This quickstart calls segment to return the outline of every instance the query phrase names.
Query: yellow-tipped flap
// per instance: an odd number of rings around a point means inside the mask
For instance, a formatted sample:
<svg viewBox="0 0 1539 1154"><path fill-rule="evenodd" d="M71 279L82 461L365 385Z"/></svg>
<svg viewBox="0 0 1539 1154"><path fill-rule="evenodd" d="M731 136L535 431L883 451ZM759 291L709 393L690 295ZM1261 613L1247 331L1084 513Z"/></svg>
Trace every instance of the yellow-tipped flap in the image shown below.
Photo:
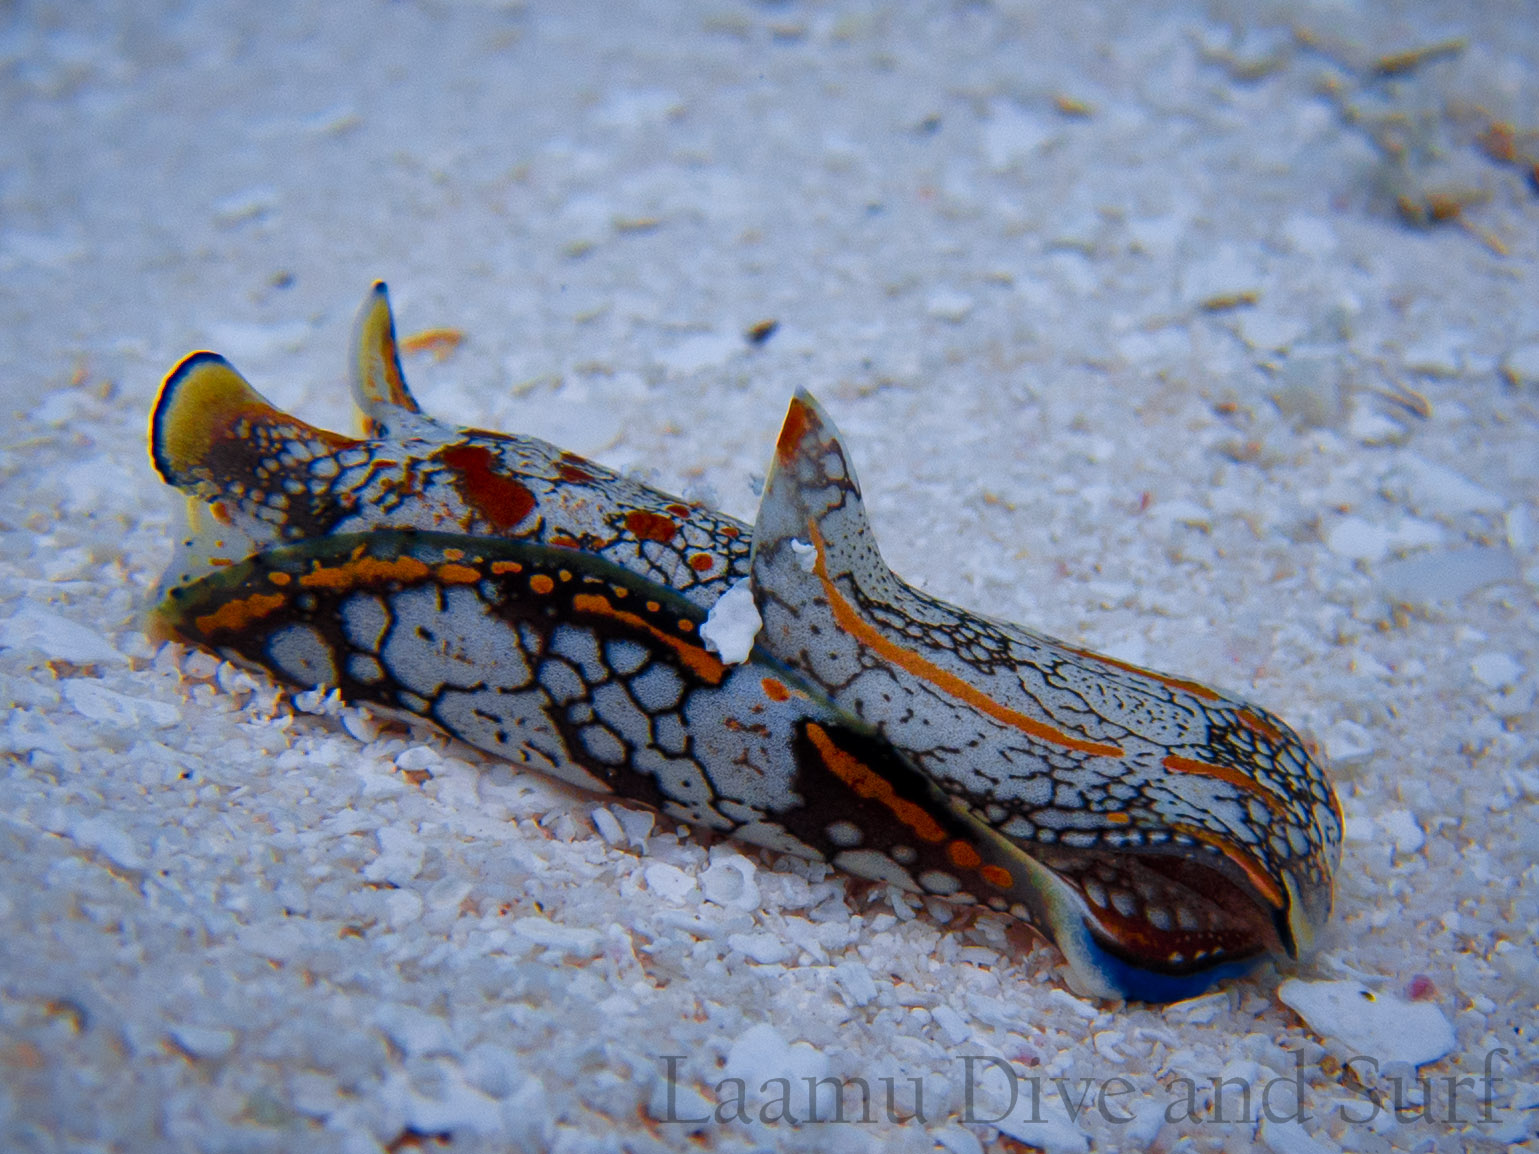
<svg viewBox="0 0 1539 1154"><path fill-rule="evenodd" d="M277 420L292 421L257 392L222 356L205 350L189 354L165 378L149 424L152 463L164 481L188 491L207 475L209 459L218 444L236 434L241 422L268 423Z"/></svg>
<svg viewBox="0 0 1539 1154"><path fill-rule="evenodd" d="M387 435L403 414L417 414L421 411L407 386L399 357L396 335L386 284L379 280L373 286L358 316L355 326L355 344L356 356L353 373L353 390L355 401L362 413L365 432L371 436Z"/></svg>
<svg viewBox="0 0 1539 1154"><path fill-rule="evenodd" d="M150 420L150 457L158 474L189 497L187 522L167 584L193 579L216 567L233 563L294 533L309 532L315 517L314 504L295 501L289 481L309 485L311 461L358 447L358 441L315 427L274 407L220 355L200 350L187 356L166 377Z"/></svg>

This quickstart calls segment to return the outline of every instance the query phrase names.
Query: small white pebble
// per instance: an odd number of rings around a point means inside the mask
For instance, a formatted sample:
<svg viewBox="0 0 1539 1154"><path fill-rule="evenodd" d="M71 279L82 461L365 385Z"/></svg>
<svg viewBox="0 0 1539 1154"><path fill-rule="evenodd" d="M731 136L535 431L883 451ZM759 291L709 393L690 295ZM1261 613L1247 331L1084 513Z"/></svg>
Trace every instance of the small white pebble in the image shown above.
<svg viewBox="0 0 1539 1154"><path fill-rule="evenodd" d="M439 760L439 754L428 745L415 745L404 750L395 759L397 767L403 771L412 772L431 769Z"/></svg>
<svg viewBox="0 0 1539 1154"><path fill-rule="evenodd" d="M650 812L620 808L611 810L623 828L631 846L642 850L655 825L656 815Z"/></svg>
<svg viewBox="0 0 1539 1154"><path fill-rule="evenodd" d="M378 721L366 710L355 708L343 710L340 719L345 730L356 740L365 744L371 743L379 737L380 729Z"/></svg>
<svg viewBox="0 0 1539 1154"><path fill-rule="evenodd" d="M766 932L747 934L731 934L727 940L729 946L761 964L776 964L786 961L794 955L795 947L774 934Z"/></svg>
<svg viewBox="0 0 1539 1154"><path fill-rule="evenodd" d="M1517 388L1523 385L1539 386L1539 341L1514 347L1502 361L1502 372L1510 384Z"/></svg>
<svg viewBox="0 0 1539 1154"><path fill-rule="evenodd" d="M755 605L750 580L743 578L734 583L711 607L706 621L700 627L700 635L710 650L717 653L726 665L740 664L748 659L762 622Z"/></svg>
<svg viewBox="0 0 1539 1154"><path fill-rule="evenodd" d="M1295 1010L1316 1033L1336 1039L1354 1053L1375 1057L1382 1063L1401 1061L1418 1066L1437 1060L1451 1051L1456 1043L1453 1028L1437 1006L1427 1002L1408 1002L1392 996L1376 993L1354 981L1306 981L1291 979L1280 986L1277 997L1286 1005Z"/></svg>
<svg viewBox="0 0 1539 1154"><path fill-rule="evenodd" d="M424 907L423 901L414 891L407 889L396 889L389 892L385 900L386 916L389 925L396 930L412 925L421 919Z"/></svg>
<svg viewBox="0 0 1539 1154"><path fill-rule="evenodd" d="M76 820L69 828L68 834L77 844L100 853L122 870L142 870L146 864L131 835L99 816Z"/></svg>
<svg viewBox="0 0 1539 1154"><path fill-rule="evenodd" d="M757 909L760 904L760 890L755 880L756 868L753 863L739 855L734 854L716 859L699 877L700 888L707 899L725 907L747 910Z"/></svg>
<svg viewBox="0 0 1539 1154"><path fill-rule="evenodd" d="M935 1021L952 1045L958 1045L968 1040L972 1035L971 1028L958 1012L942 1002L931 1011Z"/></svg>
<svg viewBox="0 0 1539 1154"><path fill-rule="evenodd" d="M1292 1120L1274 1121L1269 1117L1263 1117L1258 1134L1270 1154L1333 1154L1333 1148L1325 1146L1308 1135L1299 1122Z"/></svg>
<svg viewBox="0 0 1539 1154"><path fill-rule="evenodd" d="M1375 743L1371 731L1358 723L1343 719L1333 724L1323 736L1328 761L1335 764L1346 765L1364 761L1375 752Z"/></svg>
<svg viewBox="0 0 1539 1154"><path fill-rule="evenodd" d="M1383 528L1356 516L1347 516L1332 526L1326 534L1325 543L1332 552L1349 560L1364 561L1375 561L1381 559L1387 554L1390 544L1390 534Z"/></svg>
<svg viewBox="0 0 1539 1154"><path fill-rule="evenodd" d="M604 937L599 931L588 928L562 925L544 918L526 917L513 920L510 927L517 936L541 946L572 956L594 956L600 949Z"/></svg>
<svg viewBox="0 0 1539 1154"><path fill-rule="evenodd" d="M855 1006L865 1006L877 996L877 989L868 967L859 961L846 961L834 967L834 978Z"/></svg>
<svg viewBox="0 0 1539 1154"><path fill-rule="evenodd" d="M933 318L955 323L961 323L975 307L974 299L963 293L953 290L940 290L929 297L926 303L926 312Z"/></svg>
<svg viewBox="0 0 1539 1154"><path fill-rule="evenodd" d="M237 1037L231 1029L190 1025L178 1025L170 1028L170 1036L179 1048L196 1058L216 1059L226 1057L234 1047Z"/></svg>
<svg viewBox="0 0 1539 1154"><path fill-rule="evenodd" d="M614 815L607 808L599 807L590 812L590 817L599 833L608 844L617 845L626 840L624 829Z"/></svg>
<svg viewBox="0 0 1539 1154"><path fill-rule="evenodd" d="M1425 843L1425 834L1413 813L1405 809L1392 809L1378 815L1377 822L1394 844L1397 853L1408 854L1419 852Z"/></svg>
<svg viewBox="0 0 1539 1154"><path fill-rule="evenodd" d="M952 1125L933 1133L934 1140L950 1154L983 1154L984 1149L979 1139L969 1131L957 1125Z"/></svg>
<svg viewBox="0 0 1539 1154"><path fill-rule="evenodd" d="M84 717L106 724L127 728L146 724L153 728L167 728L181 721L181 711L169 703L131 696L108 689L92 679L84 678L71 678L64 681L61 687L62 696Z"/></svg>
<svg viewBox="0 0 1539 1154"><path fill-rule="evenodd" d="M1471 669L1476 679L1489 688L1498 689L1514 684L1524 673L1524 667L1506 653L1496 652L1487 652L1475 657L1471 662Z"/></svg>
<svg viewBox="0 0 1539 1154"><path fill-rule="evenodd" d="M1067 1009L1086 1020L1092 1020L1097 1016L1098 1011L1095 1006L1088 1002L1074 996L1063 990L1054 988L1048 992L1048 999L1057 1006Z"/></svg>
<svg viewBox="0 0 1539 1154"><path fill-rule="evenodd" d="M50 659L66 661L79 665L98 663L123 664L127 659L105 639L100 629L87 626L37 605L27 604L11 617L0 622L0 647L35 648Z"/></svg>
<svg viewBox="0 0 1539 1154"><path fill-rule="evenodd" d="M696 887L695 879L676 867L666 863L660 862L648 866L643 873L648 889L674 904L681 904Z"/></svg>
<svg viewBox="0 0 1539 1154"><path fill-rule="evenodd" d="M817 557L817 550L815 546L793 538L789 543L800 567L806 572L811 573L815 568Z"/></svg>

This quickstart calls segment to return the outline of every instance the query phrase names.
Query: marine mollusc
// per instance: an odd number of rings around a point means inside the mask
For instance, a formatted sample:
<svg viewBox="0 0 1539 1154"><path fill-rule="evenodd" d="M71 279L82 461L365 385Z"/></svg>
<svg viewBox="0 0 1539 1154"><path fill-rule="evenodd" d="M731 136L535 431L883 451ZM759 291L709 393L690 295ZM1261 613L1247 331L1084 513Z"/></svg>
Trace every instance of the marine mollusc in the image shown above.
<svg viewBox="0 0 1539 1154"><path fill-rule="evenodd" d="M349 700L424 719L475 747L592 789L640 800L673 817L917 892L987 906L1031 923L1059 945L1080 988L1098 996L1164 1001L1190 996L1270 953L1299 956L1329 914L1342 818L1329 780L1295 733L1265 710L1183 678L1147 671L937 601L903 583L881 562L844 440L809 394L792 400L753 529L534 438L449 426L422 413L403 379L385 287L373 289L358 320L353 385L366 433L355 438L319 429L275 408L215 353L192 353L166 377L150 423L151 457L160 476L189 496L189 525L160 590L159 620L175 634L303 688L335 687ZM745 577L764 626L745 661L727 664L702 636L712 605Z"/></svg>

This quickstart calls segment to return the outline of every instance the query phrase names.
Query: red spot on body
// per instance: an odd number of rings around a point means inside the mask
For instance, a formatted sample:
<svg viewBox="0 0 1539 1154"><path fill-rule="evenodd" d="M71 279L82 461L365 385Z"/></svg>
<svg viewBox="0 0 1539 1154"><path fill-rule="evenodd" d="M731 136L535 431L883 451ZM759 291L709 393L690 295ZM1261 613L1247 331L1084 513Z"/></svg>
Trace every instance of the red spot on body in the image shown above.
<svg viewBox="0 0 1539 1154"><path fill-rule="evenodd" d="M585 470L571 464L563 463L558 466L558 475L562 481L572 483L586 483L594 480L593 475Z"/></svg>
<svg viewBox="0 0 1539 1154"><path fill-rule="evenodd" d="M693 555L689 562L692 569L702 573L707 572L714 567L714 559L708 554L701 553Z"/></svg>
<svg viewBox="0 0 1539 1154"><path fill-rule="evenodd" d="M466 503L500 531L510 530L526 518L535 508L536 499L527 487L499 470L496 454L484 446L460 444L445 450L441 455L443 462L460 474L459 490Z"/></svg>
<svg viewBox="0 0 1539 1154"><path fill-rule="evenodd" d="M634 510L625 516L625 525L628 532L640 539L666 543L672 540L677 530L676 523L669 518L646 510Z"/></svg>
<svg viewBox="0 0 1539 1154"><path fill-rule="evenodd" d="M720 528L721 535L731 539L735 539L740 536L740 532L735 526L729 525L725 525Z"/></svg>
<svg viewBox="0 0 1539 1154"><path fill-rule="evenodd" d="M773 678L766 677L761 680L761 685L767 697L776 702L783 702L789 699L791 693L783 683Z"/></svg>
<svg viewBox="0 0 1539 1154"><path fill-rule="evenodd" d="M689 506L679 503L675 503L665 506L665 509L676 516L687 519L691 515L692 511Z"/></svg>

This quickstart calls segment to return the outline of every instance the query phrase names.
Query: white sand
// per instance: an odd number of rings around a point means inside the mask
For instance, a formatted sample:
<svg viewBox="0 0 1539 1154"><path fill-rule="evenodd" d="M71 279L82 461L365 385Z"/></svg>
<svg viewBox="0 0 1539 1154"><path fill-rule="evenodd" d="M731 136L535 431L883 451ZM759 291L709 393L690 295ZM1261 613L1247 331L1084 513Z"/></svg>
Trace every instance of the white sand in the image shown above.
<svg viewBox="0 0 1539 1154"><path fill-rule="evenodd" d="M1351 6L681 3L634 12L603 3L19 4L0 20L0 389L0 678L11 701L0 765L0 1146L11 1151L300 1150L454 1149L976 1151L1022 1141L1057 1149L1452 1151L1524 1141L1538 1124L1535 596L1539 559L1539 194L1475 146L1481 113L1539 129L1539 25L1522 5L1401 4L1374 18ZM307 715L268 684L140 632L149 589L170 554L171 506L145 460L142 429L161 374L190 347L222 350L276 401L319 423L349 427L344 379L350 317L373 277L389 279L404 331L453 325L468 337L452 358L408 362L419 396L440 416L540 434L748 517L787 397L811 387L851 439L884 550L897 570L951 600L1246 693L1313 734L1331 753L1349 825L1335 921L1297 978L1359 983L1375 995L1373 1024L1333 993L1311 1027L1278 1000L1275 967L1170 1010L1092 1005L1068 993L1056 954L991 917L970 922L820 869L700 838L321 701ZM1363 1119L1411 1066L1341 1066L1400 999L1435 1008L1455 1045L1430 1064L1433 1118ZM867 1078L876 1122L667 1123L670 1054L676 1117L705 1116L723 1078L742 1077L755 1120L790 1078L795 1115L806 1117L806 1077ZM1418 231L1396 217L1393 197L1483 192L1458 221ZM1464 49L1388 80L1371 77L1376 57L1454 37ZM1001 1115L1005 1061L1020 1079L1013 1118L967 1123L969 1054L977 1119ZM1254 1087L1248 1114L1233 1086L1215 1113L1213 1078ZM768 318L780 328L756 348L741 333ZM1332 41L1329 53L1301 46L1293 25ZM1479 1080L1495 1048L1491 1113Z"/></svg>

